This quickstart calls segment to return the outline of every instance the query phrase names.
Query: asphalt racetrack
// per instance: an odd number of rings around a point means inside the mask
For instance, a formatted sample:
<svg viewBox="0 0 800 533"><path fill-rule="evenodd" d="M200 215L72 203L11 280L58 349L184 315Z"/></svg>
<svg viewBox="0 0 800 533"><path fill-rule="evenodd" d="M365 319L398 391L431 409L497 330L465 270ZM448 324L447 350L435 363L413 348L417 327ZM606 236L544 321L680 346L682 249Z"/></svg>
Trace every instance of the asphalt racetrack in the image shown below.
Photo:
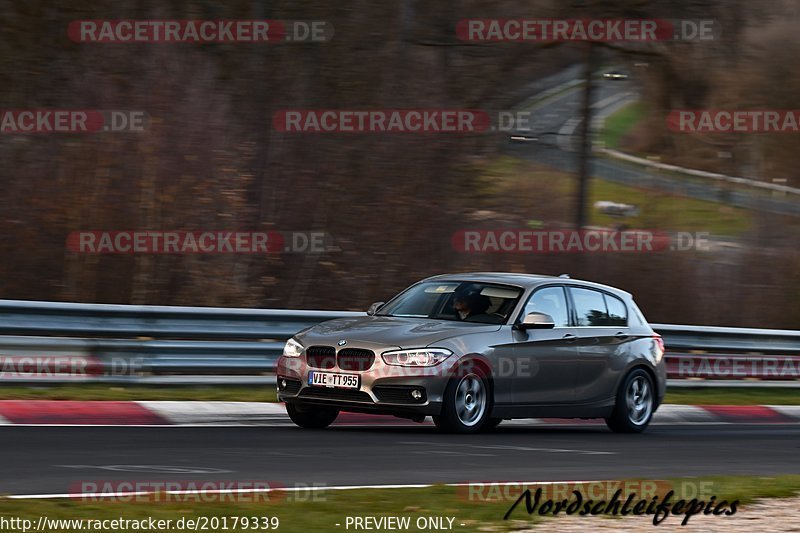
<svg viewBox="0 0 800 533"><path fill-rule="evenodd" d="M733 424L653 425L642 435L613 434L602 425L501 425L495 433L466 436L440 434L431 425L347 425L316 431L298 429L287 421L264 426L240 427L0 427L0 452L4 462L0 474L0 494L65 494L83 480L258 480L285 485L362 485L449 483L496 481L598 480L636 478L658 479L690 476L745 474L761 475L800 473L800 425L747 425Z"/></svg>

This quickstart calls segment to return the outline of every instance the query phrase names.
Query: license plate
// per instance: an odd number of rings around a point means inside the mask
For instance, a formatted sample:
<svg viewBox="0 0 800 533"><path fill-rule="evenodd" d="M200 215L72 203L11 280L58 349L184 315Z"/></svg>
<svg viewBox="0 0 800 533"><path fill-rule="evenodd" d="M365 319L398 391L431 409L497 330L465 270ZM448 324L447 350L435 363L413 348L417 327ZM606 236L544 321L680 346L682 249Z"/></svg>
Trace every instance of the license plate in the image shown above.
<svg viewBox="0 0 800 533"><path fill-rule="evenodd" d="M308 384L312 386L320 386L351 389L357 389L360 387L358 375L321 372L309 372L308 380Z"/></svg>

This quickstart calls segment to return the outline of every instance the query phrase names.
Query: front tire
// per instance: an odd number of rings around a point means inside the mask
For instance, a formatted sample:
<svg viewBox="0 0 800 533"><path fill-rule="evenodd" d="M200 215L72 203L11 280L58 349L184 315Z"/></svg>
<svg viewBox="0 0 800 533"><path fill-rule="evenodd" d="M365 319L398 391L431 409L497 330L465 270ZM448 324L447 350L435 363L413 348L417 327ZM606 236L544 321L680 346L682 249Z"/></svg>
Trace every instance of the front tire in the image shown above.
<svg viewBox="0 0 800 533"><path fill-rule="evenodd" d="M607 425L612 431L622 433L639 433L645 430L650 422L655 408L655 389L652 378L644 369L635 369L626 376L617 392L615 407L611 417L605 419Z"/></svg>
<svg viewBox="0 0 800 533"><path fill-rule="evenodd" d="M339 409L321 406L314 406L302 405L295 402L291 402L286 404L287 413L292 421L298 426L307 429L321 429L325 428L335 421L339 413Z"/></svg>
<svg viewBox="0 0 800 533"><path fill-rule="evenodd" d="M462 375L458 373L450 379L445 390L441 415L432 417L435 424L443 432L464 434L475 433L482 430L492 420L490 417L492 405L489 382L487 374L479 368L475 367Z"/></svg>

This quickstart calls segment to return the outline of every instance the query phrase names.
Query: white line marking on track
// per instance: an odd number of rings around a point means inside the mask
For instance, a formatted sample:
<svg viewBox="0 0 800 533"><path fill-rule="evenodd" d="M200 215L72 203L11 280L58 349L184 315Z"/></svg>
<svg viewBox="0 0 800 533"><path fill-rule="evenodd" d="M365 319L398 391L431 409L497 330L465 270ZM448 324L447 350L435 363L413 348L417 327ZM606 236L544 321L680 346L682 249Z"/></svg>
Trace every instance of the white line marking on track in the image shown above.
<svg viewBox="0 0 800 533"><path fill-rule="evenodd" d="M448 450L428 450L426 451L414 451L411 453L421 455L443 455L447 456L478 457L496 457L498 454L481 453L477 453L463 452Z"/></svg>
<svg viewBox="0 0 800 533"><path fill-rule="evenodd" d="M576 484L603 483L608 481L572 480L565 481L516 481L465 483L427 484L402 484L319 486L287 487L240 489L194 490L140 491L109 493L88 493L84 494L64 493L40 494L20 494L0 496L0 500L5 499L17 500L22 499L96 499L120 497L147 496L161 493L170 495L231 494L282 492L318 492L369 489L374 490L397 489L428 488L438 485L452 487L486 486L484 485L501 486Z"/></svg>
<svg viewBox="0 0 800 533"><path fill-rule="evenodd" d="M95 469L119 472L160 473L181 474L216 474L229 473L234 472L230 470L202 467L171 466L165 465L125 465L120 464L116 465L52 465L56 467L76 469Z"/></svg>
<svg viewBox="0 0 800 533"><path fill-rule="evenodd" d="M570 453L594 455L608 455L617 454L618 452L587 450L531 447L504 445L476 445L470 444L429 442L407 441L400 444L416 445L439 446L451 448L454 447L465 447L473 449L499 450L514 451L528 451L550 453Z"/></svg>

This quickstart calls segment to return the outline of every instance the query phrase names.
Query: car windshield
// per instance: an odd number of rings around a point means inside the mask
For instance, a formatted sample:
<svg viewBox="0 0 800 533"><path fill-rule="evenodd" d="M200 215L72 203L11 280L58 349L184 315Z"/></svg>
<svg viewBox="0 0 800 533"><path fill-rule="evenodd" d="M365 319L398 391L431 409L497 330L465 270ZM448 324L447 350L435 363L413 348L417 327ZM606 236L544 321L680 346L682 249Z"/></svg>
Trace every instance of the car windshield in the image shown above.
<svg viewBox="0 0 800 533"><path fill-rule="evenodd" d="M444 282L425 282L411 287L393 299L375 314L382 316L425 318L491 324L504 324L515 307L522 292L520 288L503 285L464 281L446 281Z"/></svg>

